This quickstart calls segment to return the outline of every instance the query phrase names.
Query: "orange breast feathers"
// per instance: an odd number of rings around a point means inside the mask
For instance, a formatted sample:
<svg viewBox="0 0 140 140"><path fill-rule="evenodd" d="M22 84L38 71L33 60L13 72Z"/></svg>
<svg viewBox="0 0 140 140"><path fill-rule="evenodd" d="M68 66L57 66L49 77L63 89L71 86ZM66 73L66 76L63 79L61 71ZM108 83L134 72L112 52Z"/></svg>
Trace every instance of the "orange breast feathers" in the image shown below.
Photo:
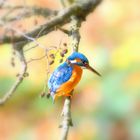
<svg viewBox="0 0 140 140"><path fill-rule="evenodd" d="M69 94L75 87L79 82L81 78L82 74L82 70L83 71L80 66L74 65L74 66L71 77L68 81L61 85L57 90L55 96L70 96L70 94Z"/></svg>

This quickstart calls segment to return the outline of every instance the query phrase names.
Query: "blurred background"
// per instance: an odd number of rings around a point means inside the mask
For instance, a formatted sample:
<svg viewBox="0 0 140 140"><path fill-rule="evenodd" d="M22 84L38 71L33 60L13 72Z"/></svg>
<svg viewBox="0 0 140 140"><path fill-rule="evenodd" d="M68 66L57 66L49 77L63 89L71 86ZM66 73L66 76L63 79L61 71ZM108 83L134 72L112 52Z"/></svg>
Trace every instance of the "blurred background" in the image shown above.
<svg viewBox="0 0 140 140"><path fill-rule="evenodd" d="M85 70L81 81L75 90L75 93L72 100L72 115L74 127L70 129L69 140L140 140L140 8L139 10L140 0L103 0L103 2L99 5L95 11L88 16L86 21L83 23L80 31L81 35L81 39L79 51L83 53L89 58L90 64L102 74L102 77L98 77L90 72ZM58 126L61 120L60 116L63 104L63 99L58 99L54 105L51 99L41 98L40 95L43 89L46 76L46 61L42 59L42 60L33 62L29 64L28 69L29 76L24 81L13 95L4 106L0 106L0 140L57 140L60 136L60 130ZM16 79L16 75L20 70L20 63L15 59L16 65L13 69L10 63L11 63L12 51L10 44L0 45L0 97L2 97L8 90ZM25 4L30 6L33 5L55 9L62 9L61 5L59 0L27 0L29 1L21 0L7 0L8 4L15 5ZM63 43L67 43L68 37L58 30L40 39L39 42L47 47L52 46L63 46ZM30 20L23 20L17 24L13 23L15 27L24 28L24 30L32 28L33 20L37 20L35 16ZM42 55L43 51L39 48L26 52L27 59L36 58ZM40 17L39 17L38 23L42 23L46 20ZM51 68L52 71L59 63L55 63Z"/></svg>

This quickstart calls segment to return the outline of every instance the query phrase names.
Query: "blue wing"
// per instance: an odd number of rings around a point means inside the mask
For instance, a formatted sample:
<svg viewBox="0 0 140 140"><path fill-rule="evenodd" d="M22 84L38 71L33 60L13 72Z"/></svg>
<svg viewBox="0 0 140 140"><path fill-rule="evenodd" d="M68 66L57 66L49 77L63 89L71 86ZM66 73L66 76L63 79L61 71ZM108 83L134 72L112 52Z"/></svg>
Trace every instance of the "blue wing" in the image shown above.
<svg viewBox="0 0 140 140"><path fill-rule="evenodd" d="M59 87L61 85L70 79L70 78L72 74L72 69L74 69L65 62L59 66L51 75L48 81L48 86L50 90L50 92L54 94Z"/></svg>

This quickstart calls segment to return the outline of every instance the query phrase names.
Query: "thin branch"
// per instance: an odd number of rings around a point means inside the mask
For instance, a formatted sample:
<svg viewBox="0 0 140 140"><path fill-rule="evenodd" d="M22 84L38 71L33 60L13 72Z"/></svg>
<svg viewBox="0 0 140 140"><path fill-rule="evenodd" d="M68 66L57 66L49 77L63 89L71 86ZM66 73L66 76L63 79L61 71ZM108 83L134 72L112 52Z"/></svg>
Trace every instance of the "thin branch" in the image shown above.
<svg viewBox="0 0 140 140"><path fill-rule="evenodd" d="M13 94L22 82L25 76L24 76L26 73L27 68L27 64L22 50L18 50L17 53L18 53L18 57L21 63L22 67L21 71L18 77L18 78L11 88L7 93L6 92L4 96L1 100L0 98L0 105L4 104Z"/></svg>
<svg viewBox="0 0 140 140"><path fill-rule="evenodd" d="M61 125L62 129L62 135L61 140L67 140L69 129L70 126L73 126L72 122L71 113L71 97L67 97L65 100L64 105L62 112L62 114L63 120ZM77 17L73 16L71 18L71 30L70 28L71 33L70 37L71 41L70 47L72 48L73 52L78 51L79 43L80 39L79 28L80 30L82 20ZM71 95L72 97L72 92Z"/></svg>
<svg viewBox="0 0 140 140"><path fill-rule="evenodd" d="M74 52L78 52L79 43L80 41L80 35L79 30L81 26L82 21L83 20L75 16L72 16L71 18L72 22L71 29L71 37L70 35L71 39L71 47L73 51Z"/></svg>
<svg viewBox="0 0 140 140"><path fill-rule="evenodd" d="M59 27L57 27L59 30L68 35L70 34L70 31L66 29Z"/></svg>
<svg viewBox="0 0 140 140"><path fill-rule="evenodd" d="M30 63L34 61L41 60L46 57L46 54L38 58L32 58L28 61L26 62L29 63Z"/></svg>
<svg viewBox="0 0 140 140"><path fill-rule="evenodd" d="M35 43L36 45L37 46L46 50L50 50L48 49L44 46L39 43L36 39L26 35L26 34L19 30L9 25L5 25L4 27L4 23L1 22L2 25L3 23L3 27L6 29L8 29L12 31L17 33L18 34L22 35L24 37L29 41L31 42L31 41ZM19 48L18 46L22 46L24 44L21 42L17 43L19 42L15 43L19 45L16 45L16 48L14 48L19 50L23 48ZM15 37L12 37L12 43L14 43L13 38ZM33 48L34 48L34 47L33 46Z"/></svg>
<svg viewBox="0 0 140 140"><path fill-rule="evenodd" d="M7 15L8 15L17 10L18 10L22 9L21 10L25 8L24 6L13 6L7 5L2 8L4 9L8 9L8 14L6 12L6 15L2 16L1 19L2 20L5 22L10 22L20 20L24 18L28 18L34 15L37 16L42 16L46 18L47 17L51 16L55 16L57 13L57 11L54 11L48 8L34 7L36 6L32 7L26 6L26 11L22 12L24 13L19 13L18 15L14 15L14 18L13 16L11 17L9 16L8 18Z"/></svg>
<svg viewBox="0 0 140 140"><path fill-rule="evenodd" d="M62 114L61 114L63 118L62 125L60 125L60 128L64 129L62 131L61 140L67 140L69 129L70 126L73 126L71 115L71 97L67 97L65 100L62 112Z"/></svg>
<svg viewBox="0 0 140 140"><path fill-rule="evenodd" d="M88 0L84 1L84 0L73 4L69 7L62 10L53 18L49 21L42 25L37 26L36 28L31 31L27 33L26 32L26 36L31 36L29 37L35 38L38 34L38 33L42 28L44 29L38 37L40 37L46 35L51 32L54 31L56 26L62 26L70 21L71 16L74 15L79 17L83 19L84 20L87 15L93 10L94 10L97 5L102 1L100 0ZM18 47L24 47L24 45L28 43L28 40L23 36L15 36L13 39L14 42L18 42L22 41L22 45ZM0 38L0 43L10 43L11 39L10 38L12 37L8 36L4 36Z"/></svg>
<svg viewBox="0 0 140 140"><path fill-rule="evenodd" d="M38 47L38 44L35 44L35 45L23 51L26 52L27 52L33 49Z"/></svg>

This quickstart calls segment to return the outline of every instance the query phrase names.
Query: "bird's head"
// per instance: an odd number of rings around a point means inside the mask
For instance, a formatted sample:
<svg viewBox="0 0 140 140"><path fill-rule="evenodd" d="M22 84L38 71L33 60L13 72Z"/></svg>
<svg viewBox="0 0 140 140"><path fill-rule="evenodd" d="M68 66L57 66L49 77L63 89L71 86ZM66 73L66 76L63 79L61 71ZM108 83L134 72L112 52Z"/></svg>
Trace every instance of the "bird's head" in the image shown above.
<svg viewBox="0 0 140 140"><path fill-rule="evenodd" d="M89 62L86 56L81 53L75 52L71 54L67 59L67 61L71 63L72 64L77 65L83 68L85 68L93 72L99 76L101 76L96 70L89 65Z"/></svg>

